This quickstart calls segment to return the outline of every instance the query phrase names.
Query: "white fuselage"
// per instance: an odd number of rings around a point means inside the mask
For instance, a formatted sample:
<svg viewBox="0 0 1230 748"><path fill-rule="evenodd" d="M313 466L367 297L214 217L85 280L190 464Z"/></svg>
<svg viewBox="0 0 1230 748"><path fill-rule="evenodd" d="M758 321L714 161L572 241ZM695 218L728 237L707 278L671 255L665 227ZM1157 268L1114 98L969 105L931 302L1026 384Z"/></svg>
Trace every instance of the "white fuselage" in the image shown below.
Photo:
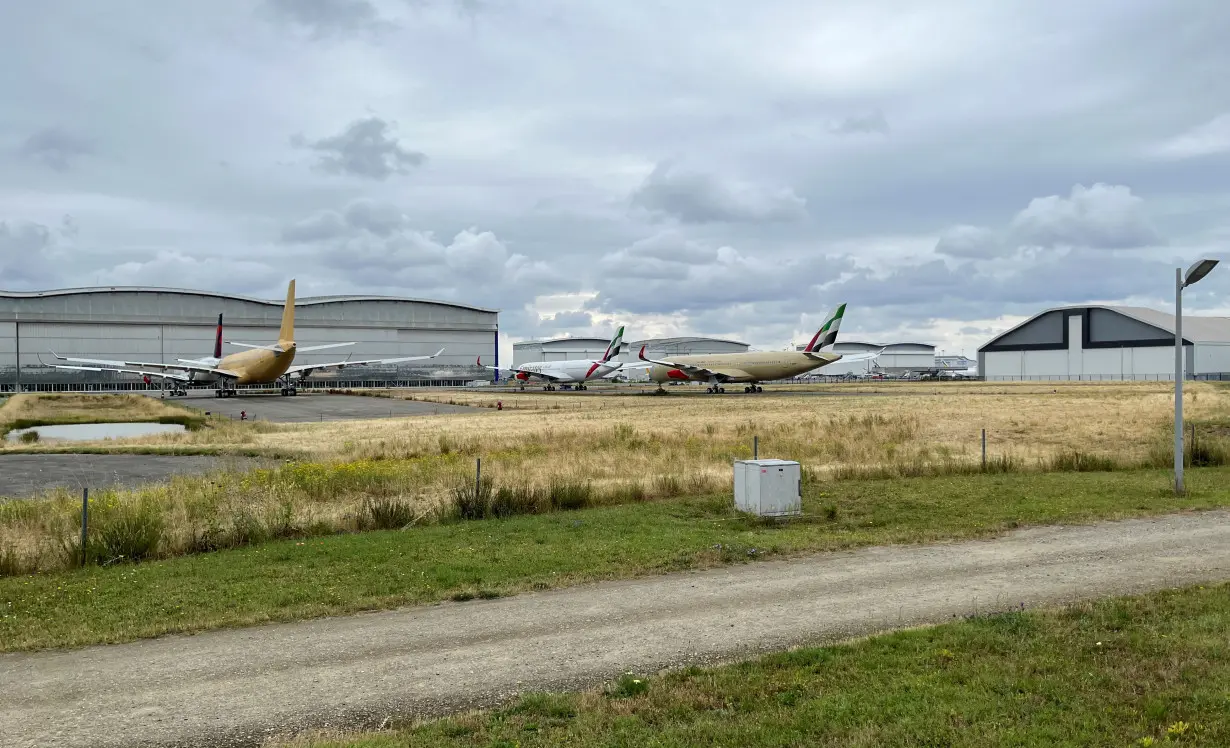
<svg viewBox="0 0 1230 748"><path fill-rule="evenodd" d="M622 363L600 363L590 359L573 360L530 362L524 364L513 370L513 376L524 381L531 378L562 382L583 382L601 378L622 367Z"/></svg>

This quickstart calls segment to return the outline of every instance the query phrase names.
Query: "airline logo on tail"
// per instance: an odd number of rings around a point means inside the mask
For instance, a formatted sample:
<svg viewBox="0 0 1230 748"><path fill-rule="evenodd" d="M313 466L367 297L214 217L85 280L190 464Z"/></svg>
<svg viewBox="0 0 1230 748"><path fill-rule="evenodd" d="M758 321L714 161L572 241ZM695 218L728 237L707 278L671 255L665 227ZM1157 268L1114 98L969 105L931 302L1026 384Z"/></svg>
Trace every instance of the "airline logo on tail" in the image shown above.
<svg viewBox="0 0 1230 748"><path fill-rule="evenodd" d="M223 315L219 314L216 331L216 335L213 356L214 359L220 360L222 357L223 333L222 321Z"/></svg>
<svg viewBox="0 0 1230 748"><path fill-rule="evenodd" d="M611 341L601 361L605 363L615 356L619 354L623 343L624 327L620 326Z"/></svg>
<svg viewBox="0 0 1230 748"><path fill-rule="evenodd" d="M814 353L832 345L836 342L839 328L847 304L842 303L827 320L805 348L805 352Z"/></svg>
<svg viewBox="0 0 1230 748"><path fill-rule="evenodd" d="M585 378L588 379L598 369L601 364L607 363L615 356L619 354L623 344L624 326L620 326L611 341L602 358L593 364L586 373Z"/></svg>

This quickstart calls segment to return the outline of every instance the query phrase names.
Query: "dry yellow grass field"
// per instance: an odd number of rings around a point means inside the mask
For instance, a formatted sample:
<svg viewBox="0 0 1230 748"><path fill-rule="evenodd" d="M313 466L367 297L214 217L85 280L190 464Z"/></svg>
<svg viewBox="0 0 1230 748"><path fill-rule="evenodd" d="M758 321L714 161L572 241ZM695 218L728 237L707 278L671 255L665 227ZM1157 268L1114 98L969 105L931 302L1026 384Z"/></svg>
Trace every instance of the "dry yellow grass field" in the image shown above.
<svg viewBox="0 0 1230 748"><path fill-rule="evenodd" d="M298 455L296 463L274 470L177 478L167 484L99 495L100 511L150 510L162 518L165 553L215 547L218 539L290 524L338 529L361 529L369 502L395 500L416 517L427 516L450 500L452 489L474 476L474 458L481 457L483 473L497 486L526 490L566 484L586 484L602 502L729 490L732 460L751 456L753 436L759 436L760 456L799 460L812 477L940 473L969 468L980 461L980 429L987 429L990 458L1009 458L1014 469L1033 469L1067 453L1101 456L1119 465L1165 464L1174 396L1166 384L1053 384L913 383L879 387L890 391L846 396L765 393L751 396L550 394L464 391L417 394L414 398L486 406L474 413L360 421L290 424L212 422L199 431L126 441L149 446L204 447ZM68 495L0 505L0 546L22 558L21 567L41 566L54 555L49 549L71 536L77 501ZM1230 387L1193 382L1186 391L1186 416L1205 425L1210 438L1223 438L1230 419Z"/></svg>

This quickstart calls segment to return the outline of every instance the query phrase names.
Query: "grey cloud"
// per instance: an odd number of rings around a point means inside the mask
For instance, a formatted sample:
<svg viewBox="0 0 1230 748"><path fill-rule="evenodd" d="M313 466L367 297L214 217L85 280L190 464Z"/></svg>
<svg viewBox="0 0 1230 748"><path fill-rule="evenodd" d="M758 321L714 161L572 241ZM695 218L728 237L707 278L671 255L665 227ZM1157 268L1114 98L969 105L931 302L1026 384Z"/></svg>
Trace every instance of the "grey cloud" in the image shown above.
<svg viewBox="0 0 1230 748"><path fill-rule="evenodd" d="M292 145L313 150L320 154L317 166L324 173L336 175L345 174L381 181L386 180L394 174L408 175L411 167L421 166L426 160L426 154L404 148L396 137L391 136L391 125L380 117L372 116L354 121L340 134L309 142L302 135L292 138Z"/></svg>
<svg viewBox="0 0 1230 748"><path fill-rule="evenodd" d="M829 131L835 134L843 135L862 134L887 134L889 130L889 124L883 112L878 110L874 110L865 113L849 116L833 122L829 126Z"/></svg>
<svg viewBox="0 0 1230 748"><path fill-rule="evenodd" d="M282 241L290 243L312 243L325 241L365 231L380 237L388 237L396 231L407 226L407 218L401 210L391 203L364 198L359 198L348 203L340 212L336 210L324 210L283 228L281 236Z"/></svg>
<svg viewBox="0 0 1230 748"><path fill-rule="evenodd" d="M631 204L652 214L671 216L685 223L700 224L718 222L745 223L766 223L796 221L805 216L807 201L788 188L773 188L732 180L726 180L710 174L684 169L666 160L657 165L630 197Z"/></svg>
<svg viewBox="0 0 1230 748"><path fill-rule="evenodd" d="M6 286L25 289L44 286L62 272L62 264L67 258L67 249L63 244L63 239L75 236L76 228L70 217L66 216L59 231L40 223L28 221L0 221L0 287Z"/></svg>
<svg viewBox="0 0 1230 748"><path fill-rule="evenodd" d="M587 329L593 327L593 318L590 313L583 311L573 311L571 312L562 312L543 318L539 322L539 327L559 329Z"/></svg>
<svg viewBox="0 0 1230 748"><path fill-rule="evenodd" d="M650 258L637 261L624 250L608 253L601 265L602 273L597 282L598 294L585 308L612 313L650 314L667 313L706 315L735 305L773 303L794 304L799 311L812 311L819 286L838 279L842 273L853 269L849 259L813 253L800 256L750 255L726 245L714 250L716 256L713 262L693 265Z"/></svg>
<svg viewBox="0 0 1230 748"><path fill-rule="evenodd" d="M347 230L347 221L339 212L331 210L326 210L282 229L282 241L292 243L310 243L329 240L344 235Z"/></svg>
<svg viewBox="0 0 1230 748"><path fill-rule="evenodd" d="M1055 195L1033 199L1013 220L1008 233L1018 243L1044 247L1065 246L1080 246L1104 249L1135 248L1162 244L1163 240L1149 222L1144 210L1144 202L1126 186L1097 183L1088 188L1078 184L1073 186L1067 198Z"/></svg>
<svg viewBox="0 0 1230 748"><path fill-rule="evenodd" d="M396 26L381 17L376 7L368 0L265 0L264 9L269 16L286 24L308 30L313 38L320 39L336 35L349 35L354 33L392 30Z"/></svg>
<svg viewBox="0 0 1230 748"><path fill-rule="evenodd" d="M50 127L38 131L30 135L22 144L19 151L25 157L35 159L58 171L67 171L78 157L94 154L94 148L91 143L55 127Z"/></svg>
<svg viewBox="0 0 1230 748"><path fill-rule="evenodd" d="M353 201L345 209L345 220L347 224L353 227L365 229L380 236L387 236L397 229L401 228L406 225L406 218L403 212L391 203L376 201L364 198Z"/></svg>
<svg viewBox="0 0 1230 748"><path fill-rule="evenodd" d="M945 230L941 235L936 247L936 253L956 258L975 259L986 259L1002 255L1006 248L1002 239L994 232L986 228L966 225L958 225Z"/></svg>
<svg viewBox="0 0 1230 748"><path fill-rule="evenodd" d="M1230 112L1225 112L1208 121L1194 127L1149 149L1150 155L1160 158L1177 160L1203 157L1223 153L1230 152Z"/></svg>

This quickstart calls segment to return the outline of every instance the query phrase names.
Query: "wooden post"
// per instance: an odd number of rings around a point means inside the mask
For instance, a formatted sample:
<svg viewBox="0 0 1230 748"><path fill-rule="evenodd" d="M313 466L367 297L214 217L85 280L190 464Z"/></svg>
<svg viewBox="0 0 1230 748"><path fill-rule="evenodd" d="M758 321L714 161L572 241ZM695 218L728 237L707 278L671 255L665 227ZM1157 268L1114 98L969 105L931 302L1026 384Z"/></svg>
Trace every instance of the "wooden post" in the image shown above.
<svg viewBox="0 0 1230 748"><path fill-rule="evenodd" d="M758 435L754 435L753 442L753 459L758 459Z"/></svg>
<svg viewBox="0 0 1230 748"><path fill-rule="evenodd" d="M981 431L981 460L982 470L985 471L987 467L986 430L984 427Z"/></svg>

